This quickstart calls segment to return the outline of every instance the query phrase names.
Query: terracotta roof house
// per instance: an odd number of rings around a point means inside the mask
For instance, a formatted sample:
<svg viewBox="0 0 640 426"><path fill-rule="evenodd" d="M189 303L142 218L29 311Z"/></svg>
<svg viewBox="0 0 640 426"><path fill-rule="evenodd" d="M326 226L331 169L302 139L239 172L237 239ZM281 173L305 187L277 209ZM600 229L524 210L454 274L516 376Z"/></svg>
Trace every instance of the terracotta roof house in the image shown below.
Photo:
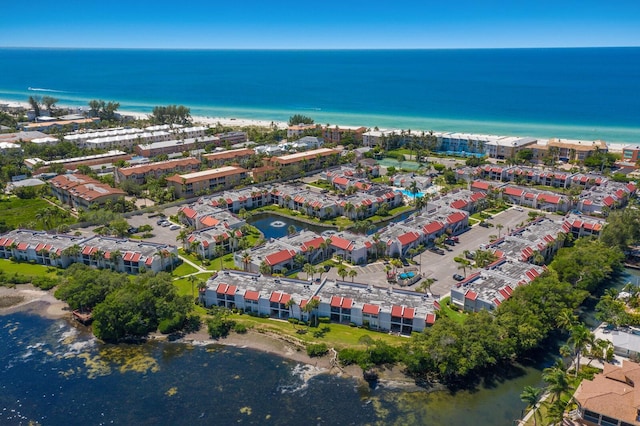
<svg viewBox="0 0 640 426"><path fill-rule="evenodd" d="M640 425L640 389L635 387L636 382L640 384L640 364L624 360L621 367L605 363L603 372L597 375L591 380L583 380L572 397L578 405L578 413L583 424L592 425Z"/></svg>
<svg viewBox="0 0 640 426"><path fill-rule="evenodd" d="M115 200L126 195L126 192L110 186L88 176L77 174L66 174L59 175L49 181L52 192L60 201L77 209L89 209L89 207L96 204L101 205L110 200Z"/></svg>
<svg viewBox="0 0 640 426"><path fill-rule="evenodd" d="M240 181L248 176L247 170L239 167L228 166L181 175L175 175L166 179L167 185L173 187L177 196L188 198L193 197L201 193L213 192L217 190L230 188L240 183Z"/></svg>

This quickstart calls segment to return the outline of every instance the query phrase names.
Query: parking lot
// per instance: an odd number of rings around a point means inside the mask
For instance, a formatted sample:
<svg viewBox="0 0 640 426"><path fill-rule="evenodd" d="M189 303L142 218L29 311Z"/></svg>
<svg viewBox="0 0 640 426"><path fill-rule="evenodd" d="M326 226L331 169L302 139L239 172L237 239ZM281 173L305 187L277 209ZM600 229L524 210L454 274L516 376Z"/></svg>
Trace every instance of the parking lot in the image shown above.
<svg viewBox="0 0 640 426"><path fill-rule="evenodd" d="M157 223L162 217L155 214L151 214L152 218L148 212L143 214L133 216L127 219L128 223L133 227L138 227L147 224L153 227L151 234L154 236L150 238L145 238L146 241L180 246L182 244L176 240L181 229L170 229L171 226L164 226L158 225ZM166 220L169 220L169 216L177 213L177 207L173 207L165 210ZM174 223L170 221L170 225L174 225Z"/></svg>
<svg viewBox="0 0 640 426"><path fill-rule="evenodd" d="M495 226L486 228L476 225L464 233L459 235L459 242L453 246L446 246L448 249L443 256L426 250L413 259L421 264L417 267L425 276L436 280L431 287L431 293L438 295L446 295L456 282L452 276L457 273L464 274L457 263L453 261L455 257L463 257L464 250L474 251L480 248L481 244L488 244L490 235L505 235L510 230L516 229L517 225L528 220L528 212L526 208L521 211L511 208L494 216L487 221ZM501 231L496 228L499 223L504 227ZM467 267L467 275L471 269Z"/></svg>

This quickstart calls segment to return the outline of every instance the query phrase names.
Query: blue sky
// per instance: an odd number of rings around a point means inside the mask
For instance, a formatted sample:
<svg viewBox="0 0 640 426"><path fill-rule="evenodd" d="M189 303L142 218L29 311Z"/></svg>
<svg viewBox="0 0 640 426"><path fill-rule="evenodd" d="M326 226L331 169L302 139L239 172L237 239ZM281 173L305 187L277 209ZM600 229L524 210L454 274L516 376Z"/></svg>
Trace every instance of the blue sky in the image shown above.
<svg viewBox="0 0 640 426"><path fill-rule="evenodd" d="M31 0L27 3L14 1L3 4L0 26L0 47L82 47L279 49L358 48L447 48L640 46L640 0L476 0L402 1L326 0L314 2L297 2L277 0L203 0L185 1L113 0L108 2Z"/></svg>

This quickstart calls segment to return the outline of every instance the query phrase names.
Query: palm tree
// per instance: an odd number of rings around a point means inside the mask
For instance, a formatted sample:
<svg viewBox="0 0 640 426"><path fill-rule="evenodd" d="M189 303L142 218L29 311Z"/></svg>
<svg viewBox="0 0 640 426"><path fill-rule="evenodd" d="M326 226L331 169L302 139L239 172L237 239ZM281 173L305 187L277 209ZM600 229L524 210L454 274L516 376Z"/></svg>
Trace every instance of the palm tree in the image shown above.
<svg viewBox="0 0 640 426"><path fill-rule="evenodd" d="M343 282L344 280L344 279L348 274L347 270L346 269L343 265L339 265L341 266L338 269L337 273L342 279Z"/></svg>
<svg viewBox="0 0 640 426"><path fill-rule="evenodd" d="M215 249L215 253L216 257L218 257L220 261L220 270L224 269L223 268L223 257L226 251L225 251L224 247L220 244L216 244Z"/></svg>
<svg viewBox="0 0 640 426"><path fill-rule="evenodd" d="M293 309L291 308L297 304L295 300L292 298L286 302L284 306L289 310L289 316L292 317L293 317ZM295 329L295 324L294 327Z"/></svg>
<svg viewBox="0 0 640 426"><path fill-rule="evenodd" d="M580 369L580 356L582 352L587 346L593 342L594 338L593 334L586 325L580 323L571 327L571 335L568 340L568 343L572 346L575 356L575 376L577 377L578 372Z"/></svg>
<svg viewBox="0 0 640 426"><path fill-rule="evenodd" d="M562 395L570 389L569 380L562 359L558 358L553 366L544 369L542 378L548 384L547 389L552 395L551 401L561 398Z"/></svg>
<svg viewBox="0 0 640 426"><path fill-rule="evenodd" d="M272 272L271 267L267 262L263 260L260 265L259 268L260 273L264 275L271 275Z"/></svg>
<svg viewBox="0 0 640 426"><path fill-rule="evenodd" d="M496 228L498 231L498 240L501 236L501 231L504 227L505 226L499 223L497 225L496 223Z"/></svg>
<svg viewBox="0 0 640 426"><path fill-rule="evenodd" d="M534 426L538 425L537 424L537 417L542 416L537 409L537 406L543 393L543 389L541 388L530 386L525 386L522 393L520 395L521 400L527 404L527 409L534 410L533 413Z"/></svg>
<svg viewBox="0 0 640 426"><path fill-rule="evenodd" d="M303 271L308 275L306 276L310 277L312 281L316 271L316 270L314 266L313 265L309 263L305 263L303 266Z"/></svg>
<svg viewBox="0 0 640 426"><path fill-rule="evenodd" d="M357 270L353 268L351 268L348 272L348 276L351 277L352 281L353 283L354 281L354 279L358 274Z"/></svg>
<svg viewBox="0 0 640 426"><path fill-rule="evenodd" d="M571 330L573 326L577 323L578 319L577 314L576 316L572 310L567 308L562 310L559 314L556 320L557 326L558 326L566 330Z"/></svg>
<svg viewBox="0 0 640 426"><path fill-rule="evenodd" d="M245 251L242 255L242 259L244 271L248 271L248 267L252 259L250 253Z"/></svg>
<svg viewBox="0 0 640 426"><path fill-rule="evenodd" d="M287 233L288 235L292 235L295 234L296 230L296 227L293 225L289 225L287 228Z"/></svg>
<svg viewBox="0 0 640 426"><path fill-rule="evenodd" d="M194 295L194 284L200 280L194 275L189 275L187 279L191 283L192 297L193 299Z"/></svg>
<svg viewBox="0 0 640 426"><path fill-rule="evenodd" d="M320 303L319 299L314 298L310 298L312 299L309 299L307 304L304 306L303 311L308 314L309 314L309 325L313 326L312 321L316 316L317 315L313 315L314 313L318 308L320 304Z"/></svg>
<svg viewBox="0 0 640 426"><path fill-rule="evenodd" d="M298 267L302 268L302 267L305 262L305 256L300 253L296 253L293 260L294 260L294 264Z"/></svg>
<svg viewBox="0 0 640 426"><path fill-rule="evenodd" d="M459 264L458 269L462 269L464 271L463 272L465 279L467 275L466 272L467 267L469 267L471 263L468 259L460 257L456 257L455 259L454 257L454 261Z"/></svg>

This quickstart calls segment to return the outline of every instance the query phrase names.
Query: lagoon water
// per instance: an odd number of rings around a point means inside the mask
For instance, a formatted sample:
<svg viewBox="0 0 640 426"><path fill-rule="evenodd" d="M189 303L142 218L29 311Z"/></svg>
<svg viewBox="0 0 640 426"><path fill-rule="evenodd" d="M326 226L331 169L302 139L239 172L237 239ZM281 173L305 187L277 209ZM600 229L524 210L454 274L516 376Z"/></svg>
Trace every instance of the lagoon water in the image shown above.
<svg viewBox="0 0 640 426"><path fill-rule="evenodd" d="M21 49L3 47L0 51L0 99L24 101L31 95L49 95L60 99L61 103L85 106L91 98L121 102L121 110L151 111L154 105L182 104L190 107L194 115L287 120L294 112L309 115L321 123L350 124L420 130L448 131L588 139L602 138L610 142L637 142L640 138L640 97L633 95L640 92L640 48L379 50L260 50Z"/></svg>
<svg viewBox="0 0 640 426"><path fill-rule="evenodd" d="M87 425L160 425L263 424L284 425L295 424L356 425L364 424L405 425L512 425L524 407L518 396L525 385L538 385L541 371L531 367L515 369L513 379L471 392L446 393L407 392L386 388L370 389L354 380L319 373L316 369L252 350L215 345L197 346L175 343L150 343L139 345L103 345L98 343L82 328L63 320L52 321L28 314L11 314L0 318L0 425L25 425L32 421L44 425L82 424Z"/></svg>

